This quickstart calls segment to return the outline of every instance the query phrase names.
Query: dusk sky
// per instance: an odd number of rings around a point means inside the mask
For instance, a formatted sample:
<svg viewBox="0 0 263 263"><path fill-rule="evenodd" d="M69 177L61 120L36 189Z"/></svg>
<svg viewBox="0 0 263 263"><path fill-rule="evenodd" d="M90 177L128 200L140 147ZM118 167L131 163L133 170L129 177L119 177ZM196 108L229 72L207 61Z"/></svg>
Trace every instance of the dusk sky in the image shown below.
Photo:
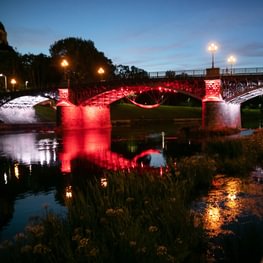
<svg viewBox="0 0 263 263"><path fill-rule="evenodd" d="M215 42L219 45L219 49L215 56L215 66L223 68L228 67L227 58L231 55L236 56L237 61L235 67L263 67L263 0L257 0L244 1L238 0L219 1L197 0L161 0L157 1L143 0L126 1L116 0L48 0L42 1L38 0L5 0L0 6L0 20L3 24L8 34L8 43L20 53L25 54L29 53L38 54L42 53L49 55L50 45L59 40L69 37L76 37L93 41L98 50L104 52L105 56L112 60L113 64L133 65L150 72L154 71L198 69L204 69L211 66L211 55L207 50L209 42Z"/></svg>

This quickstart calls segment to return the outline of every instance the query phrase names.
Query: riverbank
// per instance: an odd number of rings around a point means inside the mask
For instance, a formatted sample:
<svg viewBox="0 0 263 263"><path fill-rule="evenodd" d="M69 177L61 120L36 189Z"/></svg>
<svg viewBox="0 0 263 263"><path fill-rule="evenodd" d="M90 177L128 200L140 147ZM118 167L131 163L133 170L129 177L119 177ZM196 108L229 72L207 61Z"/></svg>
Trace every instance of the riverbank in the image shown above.
<svg viewBox="0 0 263 263"><path fill-rule="evenodd" d="M43 123L30 123L22 124L24 123L18 124L12 124L0 123L0 132L7 132L11 131L13 132L17 131L21 132L26 131L45 131L54 130L56 126L56 123L54 122L45 122Z"/></svg>
<svg viewBox="0 0 263 263"><path fill-rule="evenodd" d="M116 103L110 106L111 122L112 126L126 126L131 127L139 125L148 125L150 124L161 125L165 123L171 125L179 125L183 123L186 127L197 126L201 124L202 114L202 107L182 106L161 105L160 107L152 109L144 109L128 103ZM17 130L22 131L42 130L44 131L56 128L56 111L52 108L45 106L36 106L35 108L37 116L42 121L38 123L20 124L10 124L0 123L0 131L13 131ZM257 128L261 127L262 113L257 109L244 109L242 112L242 126L245 128Z"/></svg>

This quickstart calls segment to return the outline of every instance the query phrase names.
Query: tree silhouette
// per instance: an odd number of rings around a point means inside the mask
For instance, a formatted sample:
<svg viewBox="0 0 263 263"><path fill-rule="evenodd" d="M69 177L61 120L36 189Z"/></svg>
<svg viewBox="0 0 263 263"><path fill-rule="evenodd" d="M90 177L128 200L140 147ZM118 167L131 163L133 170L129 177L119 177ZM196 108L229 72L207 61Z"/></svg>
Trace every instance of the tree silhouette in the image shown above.
<svg viewBox="0 0 263 263"><path fill-rule="evenodd" d="M101 66L104 70L104 79L110 79L114 76L114 72L115 68L111 60L106 57L103 52L99 52L94 45L93 41L89 40L84 40L80 38L76 38L70 37L57 41L52 45L51 45L49 50L51 55L52 62L54 67L61 71L63 70L60 64L63 58L67 59L69 63L68 69L68 75L73 85L81 85L85 84L89 82L98 81L102 77L98 75L98 70Z"/></svg>

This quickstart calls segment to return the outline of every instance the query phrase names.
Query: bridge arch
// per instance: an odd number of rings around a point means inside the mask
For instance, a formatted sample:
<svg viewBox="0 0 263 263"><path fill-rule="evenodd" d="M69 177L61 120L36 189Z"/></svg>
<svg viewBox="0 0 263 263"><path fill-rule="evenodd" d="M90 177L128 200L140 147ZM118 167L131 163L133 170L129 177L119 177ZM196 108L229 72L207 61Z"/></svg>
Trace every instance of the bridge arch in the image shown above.
<svg viewBox="0 0 263 263"><path fill-rule="evenodd" d="M116 101L117 101L123 98L128 97L134 94L140 94L152 91L156 91L162 93L181 93L194 98L200 100L202 99L200 95L200 94L193 93L193 91L194 87L190 86L188 84L183 88L175 83L168 85L157 85L153 86L149 85L143 85L125 86L121 86L115 89L109 90L107 90L92 97L88 98L80 103L81 106L108 106Z"/></svg>
<svg viewBox="0 0 263 263"><path fill-rule="evenodd" d="M60 99L57 104L57 124L64 129L79 129L102 128L106 128L111 127L110 110L110 104L123 98L134 94L138 94L150 91L156 91L168 93L175 93L179 92L195 98L201 100L205 92L205 84L202 78L197 80L161 80L149 82L142 85L135 84L129 85L106 86L102 84L99 87L86 89L74 89L70 90L66 89L59 89L59 95Z"/></svg>
<svg viewBox="0 0 263 263"><path fill-rule="evenodd" d="M37 122L37 118L34 107L36 105L42 103L46 101L50 101L51 99L52 98L43 96L39 95L37 96L29 95L22 95L24 96L15 97L11 97L13 96L7 97L3 102L2 100L2 104L0 108L0 121L1 121L8 124L13 123L23 124L28 123L33 123Z"/></svg>

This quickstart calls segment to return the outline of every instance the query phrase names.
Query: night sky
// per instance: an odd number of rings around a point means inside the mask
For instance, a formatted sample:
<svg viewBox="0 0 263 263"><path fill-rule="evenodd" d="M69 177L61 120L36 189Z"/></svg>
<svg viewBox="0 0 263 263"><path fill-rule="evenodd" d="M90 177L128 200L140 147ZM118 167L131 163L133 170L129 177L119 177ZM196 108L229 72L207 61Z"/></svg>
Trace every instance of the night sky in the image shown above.
<svg viewBox="0 0 263 263"><path fill-rule="evenodd" d="M148 71L204 69L211 66L211 55L207 50L209 42L215 42L219 45L219 49L215 56L215 66L223 68L229 67L227 59L230 55L235 55L237 61L235 67L263 67L263 0L242 1L238 0L219 1L197 0L162 0L157 1L143 0L128 1L114 0L44 0L8 0L0 4L0 20L3 24L8 34L8 43L22 54L32 53L37 54L43 53L49 56L49 48L54 42L67 37L77 37L87 40L92 40L98 50L103 52L114 64L133 65Z"/></svg>

